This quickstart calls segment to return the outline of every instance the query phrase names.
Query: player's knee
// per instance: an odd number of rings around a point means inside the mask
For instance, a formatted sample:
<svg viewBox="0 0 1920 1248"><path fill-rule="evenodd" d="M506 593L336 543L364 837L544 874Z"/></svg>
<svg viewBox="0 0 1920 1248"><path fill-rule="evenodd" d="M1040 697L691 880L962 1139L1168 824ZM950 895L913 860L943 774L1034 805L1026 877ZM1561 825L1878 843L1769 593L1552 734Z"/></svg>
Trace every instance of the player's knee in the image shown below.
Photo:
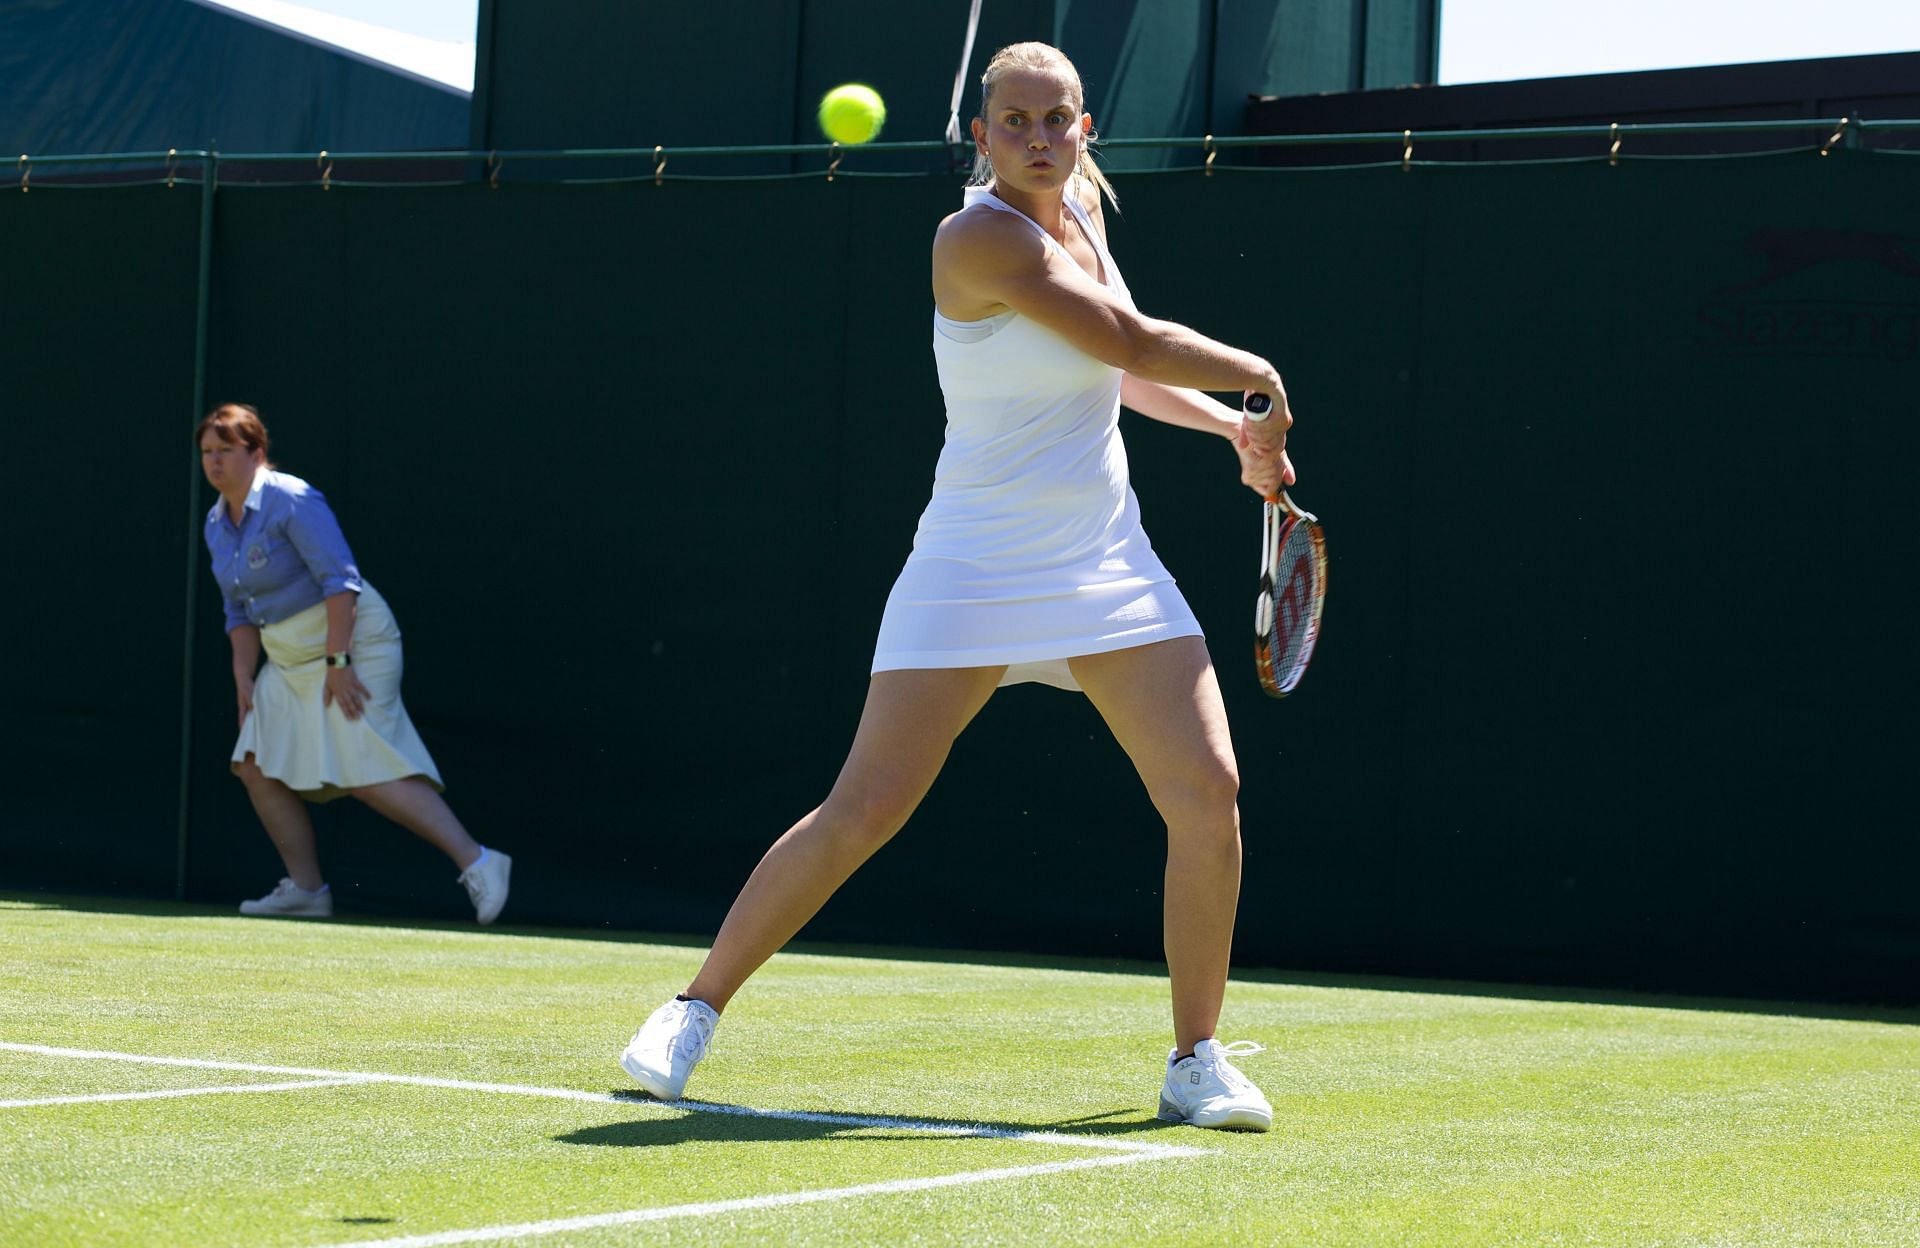
<svg viewBox="0 0 1920 1248"><path fill-rule="evenodd" d="M835 791L823 808L823 814L833 836L850 850L863 856L887 842L905 823L915 804L910 796L885 788L870 788L854 791Z"/></svg>
<svg viewBox="0 0 1920 1248"><path fill-rule="evenodd" d="M1239 779L1237 768L1232 759L1216 759L1161 784L1155 792L1156 803L1170 823L1232 828L1239 790Z"/></svg>
<svg viewBox="0 0 1920 1248"><path fill-rule="evenodd" d="M1240 778L1235 760L1228 758L1217 761L1209 770L1207 782L1208 800L1224 811L1236 808L1240 789Z"/></svg>

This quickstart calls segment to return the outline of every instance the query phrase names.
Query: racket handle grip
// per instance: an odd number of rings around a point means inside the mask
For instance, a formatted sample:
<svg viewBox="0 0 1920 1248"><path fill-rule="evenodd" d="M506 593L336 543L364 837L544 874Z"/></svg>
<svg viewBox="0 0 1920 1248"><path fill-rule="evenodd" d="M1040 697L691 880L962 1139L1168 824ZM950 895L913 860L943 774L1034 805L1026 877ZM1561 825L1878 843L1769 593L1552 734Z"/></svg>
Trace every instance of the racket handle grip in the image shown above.
<svg viewBox="0 0 1920 1248"><path fill-rule="evenodd" d="M1243 410L1247 419L1256 423L1264 421L1271 415L1273 402L1270 396L1257 392L1246 394L1243 404Z"/></svg>

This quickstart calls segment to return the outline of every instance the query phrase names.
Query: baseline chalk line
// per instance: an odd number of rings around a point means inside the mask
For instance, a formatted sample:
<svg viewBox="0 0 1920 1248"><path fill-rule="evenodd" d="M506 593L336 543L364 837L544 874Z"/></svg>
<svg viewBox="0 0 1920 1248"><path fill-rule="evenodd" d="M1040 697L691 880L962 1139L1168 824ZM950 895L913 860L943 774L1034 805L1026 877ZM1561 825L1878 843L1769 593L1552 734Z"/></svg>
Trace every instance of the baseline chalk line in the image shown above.
<svg viewBox="0 0 1920 1248"><path fill-rule="evenodd" d="M363 1080L348 1078L306 1079L286 1082L214 1086L95 1094L0 1100L0 1109L40 1106L176 1098L218 1094L278 1092L338 1086L367 1082Z"/></svg>
<svg viewBox="0 0 1920 1248"><path fill-rule="evenodd" d="M0 1102L0 1106L67 1103L250 1091L262 1092L351 1085L389 1084L824 1124L1093 1149L1105 1156L714 1201L633 1209L559 1219L494 1225L372 1240L343 1241L322 1248L426 1248L534 1237L568 1232L917 1192L1146 1162L1210 1155L1209 1148L1140 1142L993 1125L919 1120L895 1117L768 1109L693 1100L661 1102L640 1093L613 1093L380 1072L351 1071L103 1051L0 1041L0 1051L75 1059L296 1076L291 1082Z"/></svg>

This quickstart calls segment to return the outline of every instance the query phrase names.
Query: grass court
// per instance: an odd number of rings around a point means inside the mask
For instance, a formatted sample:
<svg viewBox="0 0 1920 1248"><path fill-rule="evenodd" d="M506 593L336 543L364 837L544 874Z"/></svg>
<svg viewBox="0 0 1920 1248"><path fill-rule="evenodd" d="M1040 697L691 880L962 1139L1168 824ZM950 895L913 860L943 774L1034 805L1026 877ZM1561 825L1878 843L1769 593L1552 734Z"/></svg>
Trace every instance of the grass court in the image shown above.
<svg viewBox="0 0 1920 1248"><path fill-rule="evenodd" d="M7 1245L674 1244L1415 1244L1912 1245L1920 1241L1920 1014L1251 972L1231 989L1220 1038L1260 1040L1269 1051L1239 1063L1274 1102L1275 1130L1264 1137L1165 1126L1152 1117L1168 1035L1164 977L1151 965L804 947L777 957L733 1004L684 1104L663 1106L629 1090L615 1057L634 1027L692 974L705 945L560 930L252 920L202 906L2 895L0 906L0 1242Z"/></svg>

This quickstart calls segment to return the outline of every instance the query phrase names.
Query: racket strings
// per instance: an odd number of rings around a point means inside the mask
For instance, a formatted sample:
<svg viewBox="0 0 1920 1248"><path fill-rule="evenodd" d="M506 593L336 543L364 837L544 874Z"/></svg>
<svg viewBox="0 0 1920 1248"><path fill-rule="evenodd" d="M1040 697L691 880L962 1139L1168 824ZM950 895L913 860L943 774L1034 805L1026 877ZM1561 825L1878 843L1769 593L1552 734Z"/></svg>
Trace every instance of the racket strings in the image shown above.
<svg viewBox="0 0 1920 1248"><path fill-rule="evenodd" d="M1276 668L1291 671L1312 642L1317 623L1314 607L1317 593L1313 546L1302 525L1294 525L1280 549L1277 564L1284 578L1275 585L1272 629Z"/></svg>
<svg viewBox="0 0 1920 1248"><path fill-rule="evenodd" d="M1261 684L1270 695L1281 697L1291 692L1303 677L1317 637L1326 583L1326 562L1323 536L1311 515L1270 501L1266 506L1260 587L1256 610L1256 668Z"/></svg>

